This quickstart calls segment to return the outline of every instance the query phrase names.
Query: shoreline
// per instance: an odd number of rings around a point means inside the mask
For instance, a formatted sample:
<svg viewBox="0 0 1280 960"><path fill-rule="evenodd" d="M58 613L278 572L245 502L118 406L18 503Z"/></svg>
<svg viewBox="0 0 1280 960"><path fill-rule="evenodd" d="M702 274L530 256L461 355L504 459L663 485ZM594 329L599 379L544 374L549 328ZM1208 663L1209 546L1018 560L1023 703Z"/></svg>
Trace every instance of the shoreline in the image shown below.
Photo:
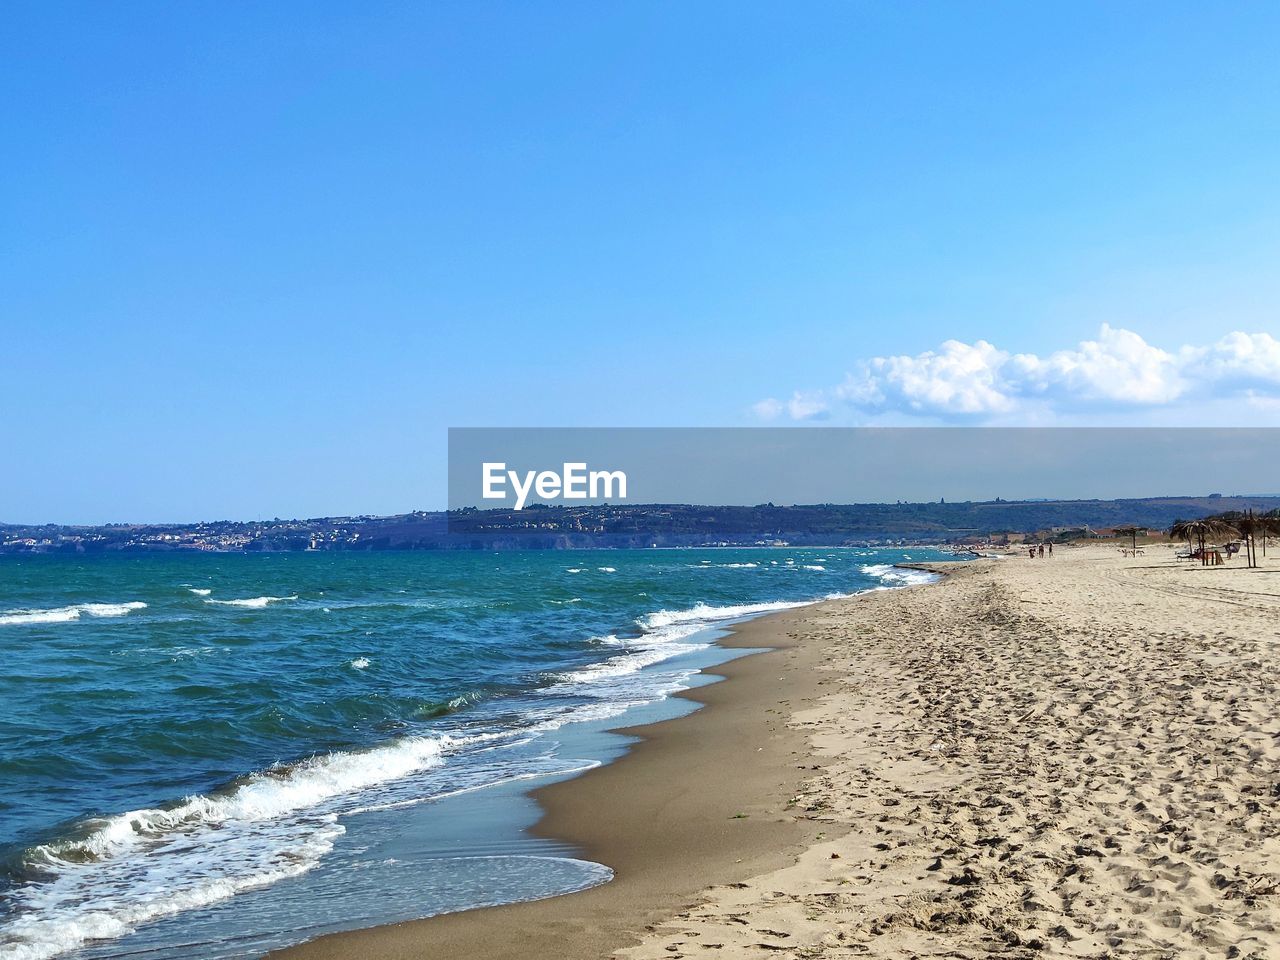
<svg viewBox="0 0 1280 960"><path fill-rule="evenodd" d="M624 731L644 738L615 763L534 792L546 813L535 832L569 841L616 872L612 882L575 894L332 935L271 955L279 960L401 960L451 957L661 960L715 956L801 960L814 957L935 958L1147 956L1260 960L1280 955L1280 727L1273 708L1280 683L1280 648L1275 644L1280 559L1258 568L1179 566L1172 546L1149 557L1125 558L1106 545L1085 545L1046 558L925 563L943 581L825 601L742 623L722 645L773 648L712 669L727 680L681 694L706 706L684 717Z"/></svg>
<svg viewBox="0 0 1280 960"><path fill-rule="evenodd" d="M792 864L800 853L833 832L790 804L804 780L817 770L806 733L788 724L792 711L816 702L835 678L819 670L824 651L798 637L799 623L829 605L866 602L879 595L931 586L935 583L866 592L767 614L735 625L716 643L724 648L757 650L703 671L721 680L672 695L701 705L688 715L613 731L638 738L618 760L574 777L530 791L543 813L531 833L573 844L583 857L610 866L615 878L594 888L538 900L474 909L326 935L267 954L271 960L338 960L353 956L392 960L452 956L482 956L489 960L553 956L566 960L592 960L637 943L646 930L693 904L708 886L735 883ZM938 574L972 560L894 565Z"/></svg>

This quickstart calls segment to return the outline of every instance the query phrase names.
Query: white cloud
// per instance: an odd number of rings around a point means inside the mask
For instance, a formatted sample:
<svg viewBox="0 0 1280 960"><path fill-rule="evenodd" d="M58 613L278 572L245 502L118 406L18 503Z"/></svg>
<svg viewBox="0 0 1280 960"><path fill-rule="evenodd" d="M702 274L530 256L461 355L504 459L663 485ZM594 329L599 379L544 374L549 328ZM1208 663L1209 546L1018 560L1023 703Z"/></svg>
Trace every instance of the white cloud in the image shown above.
<svg viewBox="0 0 1280 960"><path fill-rule="evenodd" d="M1249 334L1233 332L1209 347L1198 351L1189 347L1185 356L1188 374L1207 381L1235 383L1240 391L1280 387L1280 341L1266 333Z"/></svg>
<svg viewBox="0 0 1280 960"><path fill-rule="evenodd" d="M971 345L949 339L937 350L913 356L882 357L863 362L833 393L840 399L863 409L896 408L913 412L958 416L1008 412L1014 406L1000 375L1010 357L983 340Z"/></svg>
<svg viewBox="0 0 1280 960"><path fill-rule="evenodd" d="M1053 394L1062 402L1147 405L1171 403L1184 393L1187 386L1182 376L1178 357L1148 343L1137 334L1103 324L1098 339L1080 343L1077 349L1057 351L1042 359L1032 354L1020 354L1012 359L1008 382L1018 394Z"/></svg>
<svg viewBox="0 0 1280 960"><path fill-rule="evenodd" d="M796 392L787 404L788 415L795 420L810 420L825 419L829 414L829 402L818 392L810 392L806 393Z"/></svg>
<svg viewBox="0 0 1280 960"><path fill-rule="evenodd" d="M755 415L758 419L766 421L772 421L777 419L784 411L784 405L776 399L772 398L766 398L755 403L752 408Z"/></svg>
<svg viewBox="0 0 1280 960"><path fill-rule="evenodd" d="M1043 355L1010 353L982 339L971 344L949 339L936 349L913 355L878 357L860 361L838 386L826 391L797 391L790 401L764 400L753 407L759 418L804 420L828 416L833 401L838 401L865 415L896 415L977 421L1026 419L1034 410L1040 418L1086 411L1162 410L1198 400L1243 396L1256 408L1280 399L1280 341L1268 334L1235 332L1208 346L1185 345L1169 351L1148 342L1134 332L1103 325L1096 339Z"/></svg>
<svg viewBox="0 0 1280 960"><path fill-rule="evenodd" d="M759 419L769 421L778 419L784 412L790 419L798 421L826 419L830 414L830 405L821 392L810 392L804 393L797 391L789 401L780 401L774 398L767 398L754 404L752 409Z"/></svg>

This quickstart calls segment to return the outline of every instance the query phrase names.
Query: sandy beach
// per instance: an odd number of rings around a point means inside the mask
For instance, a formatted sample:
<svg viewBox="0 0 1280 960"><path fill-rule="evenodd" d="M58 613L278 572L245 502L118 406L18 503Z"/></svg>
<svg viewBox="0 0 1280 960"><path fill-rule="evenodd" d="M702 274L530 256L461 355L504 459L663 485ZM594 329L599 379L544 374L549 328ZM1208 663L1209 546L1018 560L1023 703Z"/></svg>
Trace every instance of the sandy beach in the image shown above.
<svg viewBox="0 0 1280 960"><path fill-rule="evenodd" d="M727 643L773 649L717 668L728 680L688 694L707 706L692 715L637 730L643 740L619 762L537 792L546 815L537 830L572 841L616 871L616 880L581 894L330 936L272 955L291 959L447 957L667 958L676 957L1280 957L1280 851L1274 806L1280 793L1277 694L1280 562L1208 568L1177 562L1166 546L1126 559L1111 545L1059 549L1044 561L1018 557L939 565L948 575L938 584L831 601L744 624Z"/></svg>

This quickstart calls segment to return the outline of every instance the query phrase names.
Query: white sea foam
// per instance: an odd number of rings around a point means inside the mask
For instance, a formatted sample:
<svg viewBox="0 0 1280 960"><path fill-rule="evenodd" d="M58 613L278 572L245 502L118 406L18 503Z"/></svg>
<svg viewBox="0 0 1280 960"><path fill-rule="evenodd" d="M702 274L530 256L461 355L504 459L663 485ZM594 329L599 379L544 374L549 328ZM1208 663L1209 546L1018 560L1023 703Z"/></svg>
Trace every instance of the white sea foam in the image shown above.
<svg viewBox="0 0 1280 960"><path fill-rule="evenodd" d="M210 588L199 588L192 587L188 588L191 593L201 597L206 597L210 595L212 591Z"/></svg>
<svg viewBox="0 0 1280 960"><path fill-rule="evenodd" d="M18 914L0 930L0 956L8 960L42 960L75 950L89 940L122 937L144 921L211 903L307 871L320 860L343 830L332 802L439 765L448 751L496 734L467 738L406 738L366 751L333 753L258 773L224 793L189 797L173 807L142 809L86 823L82 836L29 849L25 861L42 875L41 882L21 887L14 898Z"/></svg>
<svg viewBox="0 0 1280 960"><path fill-rule="evenodd" d="M649 630L656 630L666 626L698 622L705 624L758 615L775 611L804 606L813 601L780 601L772 602L719 606L711 606L702 602L687 610L663 610L652 613L638 621L642 627Z"/></svg>
<svg viewBox="0 0 1280 960"><path fill-rule="evenodd" d="M177 870L152 858L128 857L105 866L71 868L45 883L25 888L14 898L23 910L0 933L0 955L7 960L44 960L72 952L89 942L121 937L148 921L218 902L246 890L263 887L310 870L333 846L334 840L345 831L332 814L277 845L266 847L253 842L251 837L220 835L218 843L196 851L183 842L181 865ZM100 884L104 897L94 897L94 889Z"/></svg>
<svg viewBox="0 0 1280 960"><path fill-rule="evenodd" d="M205 599L205 603L209 604L247 608L263 608L272 603L298 600L297 594L285 597L269 596L263 596L251 598L222 600L218 599Z"/></svg>
<svg viewBox="0 0 1280 960"><path fill-rule="evenodd" d="M695 635L717 623L806 605L807 602L779 602L718 606L700 603L686 610L662 610L647 615L635 621L642 632L636 637L601 636L593 639L599 645L619 648L625 651L602 661L556 675L556 682L542 690L547 694L561 694L569 687L598 698L614 697L615 701L606 717L616 715L635 703L663 696L681 688L696 669L688 668L662 678L652 678L655 685L642 690L627 679L647 668L681 655L704 649L712 644L710 638L704 640L694 639ZM597 711L589 719L601 719Z"/></svg>
<svg viewBox="0 0 1280 960"><path fill-rule="evenodd" d="M602 661L560 674L556 677L559 682L544 689L544 693L562 693L566 685L594 684L635 674L645 668L680 655L706 648L710 643L691 643L682 641L701 630L703 625L691 623L667 627L661 630L634 638L620 638L614 635L595 639L602 645L622 648L628 651Z"/></svg>
<svg viewBox="0 0 1280 960"><path fill-rule="evenodd" d="M412 807L425 803L438 801L510 783L545 777L549 775L549 770L538 767L530 770L505 776L434 794L372 804L350 810L347 814L352 816L360 814ZM596 760L572 761L565 765L555 767L552 772L559 777L585 772L602 766L602 761Z"/></svg>
<svg viewBox="0 0 1280 960"><path fill-rule="evenodd" d="M135 810L89 823L91 830L85 837L37 846L28 852L33 863L52 864L102 860L176 832L204 826L220 826L230 821L265 821L314 805L330 798L404 776L440 762L443 752L458 741L444 738L406 738L372 750L324 754L289 767L275 767L254 775L226 794L192 796L173 807Z"/></svg>
<svg viewBox="0 0 1280 960"><path fill-rule="evenodd" d="M616 572L616 568L609 566L602 566L597 568L598 572L611 573Z"/></svg>
<svg viewBox="0 0 1280 960"><path fill-rule="evenodd" d="M808 564L801 567L805 570L822 572L826 570L826 566L815 564Z"/></svg>
<svg viewBox="0 0 1280 960"><path fill-rule="evenodd" d="M883 585L876 589L888 589L936 582L938 575L925 571L900 568L889 564L863 564L860 569L862 573L879 578Z"/></svg>
<svg viewBox="0 0 1280 960"><path fill-rule="evenodd" d="M354 669L359 670L363 670L370 666L371 662L368 658L362 656L352 659L349 665Z"/></svg>
<svg viewBox="0 0 1280 960"><path fill-rule="evenodd" d="M711 643L689 639L703 630L724 622L807 606L816 601L801 601L780 601L718 606L700 603L688 609L655 611L636 621L642 632L639 637L629 638L612 635L594 638L594 642L604 646L624 648L626 652L597 663L558 675L556 682L544 692L562 692L567 685L593 685L621 679L666 660L707 647ZM900 586L933 581L934 575L920 571L901 570L886 564L862 567L863 572ZM843 593L830 593L822 599L837 599L849 596ZM805 569L825 570L821 565L806 565ZM690 669L682 674L685 679L696 671Z"/></svg>
<svg viewBox="0 0 1280 960"><path fill-rule="evenodd" d="M84 615L98 618L122 617L135 610L145 609L148 605L140 600L120 603L86 603L46 609L16 609L0 612L0 625L44 624L77 621Z"/></svg>
<svg viewBox="0 0 1280 960"><path fill-rule="evenodd" d="M652 646L627 654L619 656L565 675L565 680L577 683L595 683L600 681L634 674L642 669L684 653L693 652L706 646L697 644L672 644L664 646Z"/></svg>
<svg viewBox="0 0 1280 960"><path fill-rule="evenodd" d="M635 703L666 695L687 685L688 678L697 671L693 667L674 671L638 683L633 676L664 661L705 648L712 642L696 636L706 629L726 622L809 605L815 601L779 601L718 606L700 603L688 609L656 611L636 620L641 632L638 637L620 637L615 634L594 638L595 643L624 651L602 661L557 675L556 682L544 689L544 694L564 693L567 689L600 698L600 703L591 707L589 715L582 715L580 707L570 719L598 719L617 715ZM933 581L934 575L921 571L903 570L887 564L863 566L863 572L880 578L885 585L875 589L885 589ZM851 595L846 593L831 593L822 599L838 599ZM825 571L822 565L807 564L805 570Z"/></svg>

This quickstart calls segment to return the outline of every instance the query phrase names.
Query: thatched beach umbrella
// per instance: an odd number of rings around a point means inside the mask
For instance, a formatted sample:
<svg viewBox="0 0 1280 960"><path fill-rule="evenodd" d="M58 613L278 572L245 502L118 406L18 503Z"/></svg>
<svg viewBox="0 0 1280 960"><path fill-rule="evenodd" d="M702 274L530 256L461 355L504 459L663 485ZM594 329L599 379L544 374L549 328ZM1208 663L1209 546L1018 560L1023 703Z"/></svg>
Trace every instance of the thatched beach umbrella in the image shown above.
<svg viewBox="0 0 1280 960"><path fill-rule="evenodd" d="M1280 520L1273 516L1256 514L1250 510L1236 515L1223 515L1222 519L1230 523L1245 541L1248 567L1258 567L1257 540L1262 537L1265 556L1265 540L1268 535L1274 535L1280 528Z"/></svg>
<svg viewBox="0 0 1280 960"><path fill-rule="evenodd" d="M1188 550L1192 551L1192 538L1190 533L1186 528L1187 521L1179 519L1174 522L1167 532L1167 535L1174 539L1185 539L1188 544Z"/></svg>
<svg viewBox="0 0 1280 960"><path fill-rule="evenodd" d="M1205 546L1207 541L1234 537L1238 535L1237 528L1218 517L1209 517L1204 519L1177 522L1170 528L1169 535L1177 539L1188 539L1189 545L1193 538L1199 543L1202 565L1207 565Z"/></svg>
<svg viewBox="0 0 1280 960"><path fill-rule="evenodd" d="M1131 536L1132 548L1136 553L1137 546L1136 543L1136 538L1139 533L1145 534L1149 528L1132 525L1127 525L1114 528L1114 532L1120 536Z"/></svg>
<svg viewBox="0 0 1280 960"><path fill-rule="evenodd" d="M1193 522L1179 519L1175 521L1168 531L1168 535L1172 538L1177 539L1185 539L1188 544L1188 551L1192 552L1194 548L1193 538L1198 535L1198 531L1191 526Z"/></svg>
<svg viewBox="0 0 1280 960"><path fill-rule="evenodd" d="M1280 507L1262 514L1261 518L1266 524L1262 532L1263 540L1263 556L1266 556L1267 541L1268 537L1276 536L1280 536Z"/></svg>
<svg viewBox="0 0 1280 960"><path fill-rule="evenodd" d="M1239 533L1240 537L1244 540L1247 566L1251 568L1256 566L1255 553L1255 535L1259 533L1262 525L1250 512L1233 519L1231 523Z"/></svg>

